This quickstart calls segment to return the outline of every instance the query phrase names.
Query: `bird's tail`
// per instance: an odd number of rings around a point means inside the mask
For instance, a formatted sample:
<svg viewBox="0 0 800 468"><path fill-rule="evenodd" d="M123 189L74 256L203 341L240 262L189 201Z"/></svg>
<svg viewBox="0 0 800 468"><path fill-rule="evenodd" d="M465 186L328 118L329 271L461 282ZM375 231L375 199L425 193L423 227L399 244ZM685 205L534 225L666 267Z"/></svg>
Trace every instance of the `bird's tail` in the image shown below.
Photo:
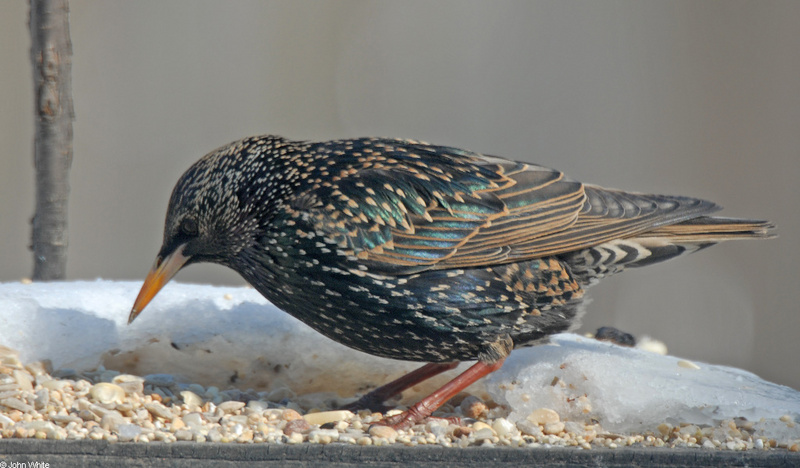
<svg viewBox="0 0 800 468"><path fill-rule="evenodd" d="M678 223L659 227L637 235L638 238L648 238L663 237L675 242L682 242L715 243L726 240L748 239L755 238L770 238L775 236L772 231L775 226L767 221L708 216L702 216Z"/></svg>
<svg viewBox="0 0 800 468"><path fill-rule="evenodd" d="M730 240L776 237L773 232L774 225L766 221L706 216L702 216L674 224L660 226L638 234L634 237L614 240L563 256L575 274L585 285L592 285L601 278L621 271L627 268L646 266L700 250L723 241Z"/></svg>

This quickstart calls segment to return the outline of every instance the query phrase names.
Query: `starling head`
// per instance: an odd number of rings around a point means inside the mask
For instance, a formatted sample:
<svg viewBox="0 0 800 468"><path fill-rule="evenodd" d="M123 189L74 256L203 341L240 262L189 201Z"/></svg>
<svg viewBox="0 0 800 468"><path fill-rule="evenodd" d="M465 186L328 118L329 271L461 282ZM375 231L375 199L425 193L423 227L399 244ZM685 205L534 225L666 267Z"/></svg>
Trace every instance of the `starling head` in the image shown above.
<svg viewBox="0 0 800 468"><path fill-rule="evenodd" d="M191 263L209 262L225 265L236 269L233 264L243 249L254 243L261 229L267 228L269 216L291 190L293 171L283 171L290 163L284 156L289 145L279 137L249 138L220 148L208 154L191 166L181 177L174 188L169 201L161 249L129 316L130 324L165 284L181 269Z"/></svg>

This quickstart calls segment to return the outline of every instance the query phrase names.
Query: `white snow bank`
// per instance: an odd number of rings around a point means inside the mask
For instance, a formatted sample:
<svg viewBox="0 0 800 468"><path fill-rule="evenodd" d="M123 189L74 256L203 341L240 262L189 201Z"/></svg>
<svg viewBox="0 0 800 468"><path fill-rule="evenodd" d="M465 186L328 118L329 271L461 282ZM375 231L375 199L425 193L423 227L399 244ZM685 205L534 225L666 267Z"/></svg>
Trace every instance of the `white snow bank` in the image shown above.
<svg viewBox="0 0 800 468"><path fill-rule="evenodd" d="M337 344L274 307L253 289L169 283L130 327L126 324L128 313L142 282L95 281L33 284L11 283L0 284L0 344L18 350L24 362L50 358L55 368L90 370L102 364L107 368L135 374L169 373L200 384L226 388L231 382L241 389L272 390L287 387L297 393L334 392L347 397L381 384L421 365L373 357ZM510 406L510 420L523 420L534 408L553 408L565 419L578 420L597 419L605 429L621 432L654 428L664 422L705 424L740 417L753 421L770 420L764 423L781 436L800 438L800 424L792 428L776 419L785 415L800 422L800 394L793 389L767 382L748 372L727 367L683 361L678 358L625 348L573 335L555 335L554 344L514 351L500 370L469 389L480 396L487 392L496 401ZM454 370L428 385L416 387L404 395L405 401L414 401L455 375Z"/></svg>
<svg viewBox="0 0 800 468"><path fill-rule="evenodd" d="M0 343L18 351L23 362L50 359L55 369L91 370L102 364L105 368L138 375L166 373L181 377L190 382L226 388L233 383L237 388L269 391L286 387L298 394L317 392L334 392L347 397L387 382L421 365L417 363L382 359L356 351L325 338L299 321L277 309L252 288L211 286L170 283L161 291L131 325L127 325L127 318L142 282L97 281L0 284ZM413 401L416 393L434 390L433 383L405 396ZM447 381L439 378L438 385Z"/></svg>
<svg viewBox="0 0 800 468"><path fill-rule="evenodd" d="M788 414L795 420L800 419L800 393L788 387L768 382L749 372L735 368L690 361L671 356L664 356L641 350L628 348L570 334L563 334L552 337L552 344L514 351L500 370L487 377L488 390L497 402L506 404L513 410L508 419L521 421L536 408L552 408L565 419L580 420L589 417L599 421L606 430L625 432L651 429L663 422L675 425L679 423L708 424L739 417L752 421L776 419ZM800 438L800 426L793 432Z"/></svg>

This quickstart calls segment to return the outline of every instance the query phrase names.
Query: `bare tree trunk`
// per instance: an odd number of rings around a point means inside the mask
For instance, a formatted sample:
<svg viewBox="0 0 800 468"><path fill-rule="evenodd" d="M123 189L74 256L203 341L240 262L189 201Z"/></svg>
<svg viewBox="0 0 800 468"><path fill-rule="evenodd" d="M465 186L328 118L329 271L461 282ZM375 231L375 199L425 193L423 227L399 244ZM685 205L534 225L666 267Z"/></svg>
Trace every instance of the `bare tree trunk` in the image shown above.
<svg viewBox="0 0 800 468"><path fill-rule="evenodd" d="M72 121L74 117L71 92L71 58L72 52L69 31L68 0L30 0L31 59L33 66L36 124L34 148L34 160L36 172L36 206L32 224L32 248L34 256L33 280L48 280L63 279L65 275L68 239L67 230L67 210L69 189L68 174L72 158Z"/></svg>

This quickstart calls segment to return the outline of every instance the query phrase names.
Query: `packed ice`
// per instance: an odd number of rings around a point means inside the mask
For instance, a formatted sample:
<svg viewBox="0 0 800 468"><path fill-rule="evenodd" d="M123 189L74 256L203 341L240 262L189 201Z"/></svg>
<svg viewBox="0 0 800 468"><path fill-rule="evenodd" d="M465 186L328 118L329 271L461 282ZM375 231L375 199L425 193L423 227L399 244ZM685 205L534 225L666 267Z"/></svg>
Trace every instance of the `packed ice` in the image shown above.
<svg viewBox="0 0 800 468"><path fill-rule="evenodd" d="M622 433L652 429L662 423L676 425L683 423L712 425L722 420L741 418L754 421L778 419L787 415L796 420L800 417L800 391L766 381L749 372L730 367L690 361L669 355L665 356L643 350L619 346L572 334L561 334L553 337L549 345L517 350L511 354L501 369L487 378L487 387L495 400L512 408L509 420L520 421L537 408L551 408L563 418L577 420L588 417L601 422L604 428ZM800 435L800 427L794 431Z"/></svg>
<svg viewBox="0 0 800 468"><path fill-rule="evenodd" d="M93 370L99 366L139 375L168 374L186 382L297 395L330 394L342 398L351 397L399 376L421 364L377 358L345 347L326 338L271 305L254 289L242 287L219 287L173 283L166 286L131 326L126 319L141 282L96 281L0 284L0 344L16 350L24 362L50 360L55 369ZM519 423L540 407L555 410L563 420L596 421L606 430L622 433L651 430L663 424L712 424L742 418L753 422L757 430L773 437L800 439L800 391L766 381L745 371L607 343L572 334L555 335L550 344L514 351L500 370L469 388L470 392L509 407L508 420ZM404 393L404 402L414 402L470 364L465 362L457 369Z"/></svg>

